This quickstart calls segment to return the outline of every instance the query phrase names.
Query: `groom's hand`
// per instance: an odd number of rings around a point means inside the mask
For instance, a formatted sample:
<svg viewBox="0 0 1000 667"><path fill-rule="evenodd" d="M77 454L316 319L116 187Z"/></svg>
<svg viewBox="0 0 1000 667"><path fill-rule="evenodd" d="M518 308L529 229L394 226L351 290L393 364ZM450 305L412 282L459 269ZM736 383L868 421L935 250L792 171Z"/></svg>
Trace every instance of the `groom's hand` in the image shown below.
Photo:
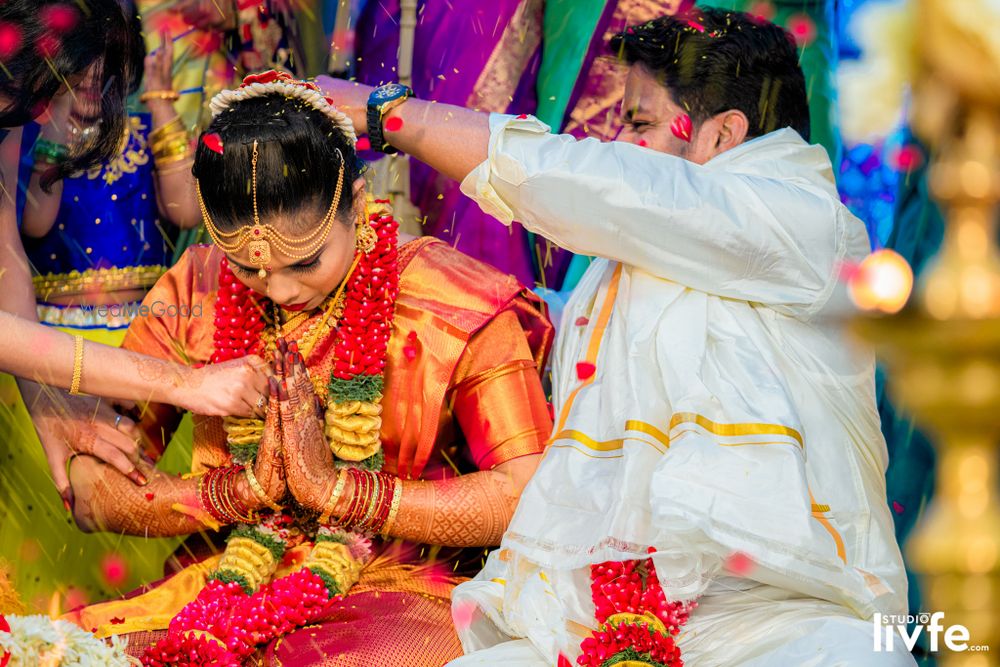
<svg viewBox="0 0 1000 667"><path fill-rule="evenodd" d="M362 135L368 133L367 122L367 102L373 87L355 82L322 75L316 78L316 82L328 97L332 99L335 107L345 113L352 120L357 134Z"/></svg>

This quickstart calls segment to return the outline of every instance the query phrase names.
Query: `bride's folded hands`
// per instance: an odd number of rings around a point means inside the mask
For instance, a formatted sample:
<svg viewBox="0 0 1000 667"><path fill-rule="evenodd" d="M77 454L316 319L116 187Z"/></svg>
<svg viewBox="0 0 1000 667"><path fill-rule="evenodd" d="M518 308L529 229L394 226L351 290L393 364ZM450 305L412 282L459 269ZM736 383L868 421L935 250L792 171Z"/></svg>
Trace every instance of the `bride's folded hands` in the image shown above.
<svg viewBox="0 0 1000 667"><path fill-rule="evenodd" d="M302 357L294 343L287 346L281 341L274 362L280 377L277 387L282 428L285 467L288 489L301 507L317 512L322 511L325 500L330 497L338 475L333 456L324 433L321 409Z"/></svg>

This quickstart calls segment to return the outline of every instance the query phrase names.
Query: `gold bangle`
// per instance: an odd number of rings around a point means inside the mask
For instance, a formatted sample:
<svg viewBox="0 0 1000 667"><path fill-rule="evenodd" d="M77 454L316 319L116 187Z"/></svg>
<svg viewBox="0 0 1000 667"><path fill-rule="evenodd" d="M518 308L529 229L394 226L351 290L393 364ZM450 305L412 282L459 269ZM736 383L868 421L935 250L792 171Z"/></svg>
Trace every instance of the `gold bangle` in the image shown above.
<svg viewBox="0 0 1000 667"><path fill-rule="evenodd" d="M254 495L265 505L276 512L280 512L283 508L271 499L267 494L255 476L252 469L252 464L248 463L243 467L247 478L248 483Z"/></svg>
<svg viewBox="0 0 1000 667"><path fill-rule="evenodd" d="M343 493L345 487L347 476L347 469L341 469L333 491L330 498L325 505L322 513L318 520L319 524L327 524L335 509L336 504Z"/></svg>
<svg viewBox="0 0 1000 667"><path fill-rule="evenodd" d="M382 536L387 536L392 528L400 507L403 488L403 483L401 479L397 477L395 481L392 500L389 513L381 532Z"/></svg>
<svg viewBox="0 0 1000 667"><path fill-rule="evenodd" d="M80 395L79 391L82 378L82 372L84 348L84 339L78 335L74 335L74 365L72 381L69 392L73 395Z"/></svg>
<svg viewBox="0 0 1000 667"><path fill-rule="evenodd" d="M151 100L159 100L174 101L178 100L180 96L179 93L173 90L158 90L156 91L147 91L141 94L139 99L141 103L145 103Z"/></svg>
<svg viewBox="0 0 1000 667"><path fill-rule="evenodd" d="M190 153L186 150L182 152L170 155L154 155L154 167L163 166L170 166L190 158Z"/></svg>
<svg viewBox="0 0 1000 667"><path fill-rule="evenodd" d="M181 138L153 146L150 150L155 157L164 157L180 153L186 153L191 147L189 141L186 136Z"/></svg>
<svg viewBox="0 0 1000 667"><path fill-rule="evenodd" d="M186 132L183 122L180 116L176 115L169 121L162 126L151 131L149 137L150 142L154 142L158 140L163 136L171 132L173 127L176 126L178 132L182 131Z"/></svg>
<svg viewBox="0 0 1000 667"><path fill-rule="evenodd" d="M160 133L155 136L151 135L148 144L154 149L168 143L179 140L189 141L190 135L182 126L176 130L167 131Z"/></svg>

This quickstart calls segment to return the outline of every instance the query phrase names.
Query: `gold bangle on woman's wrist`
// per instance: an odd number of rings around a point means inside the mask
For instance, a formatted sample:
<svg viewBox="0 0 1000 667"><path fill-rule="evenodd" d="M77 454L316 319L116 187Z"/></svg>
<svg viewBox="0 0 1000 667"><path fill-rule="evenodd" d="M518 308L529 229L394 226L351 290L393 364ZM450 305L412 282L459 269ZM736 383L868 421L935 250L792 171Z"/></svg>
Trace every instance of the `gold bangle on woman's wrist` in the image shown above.
<svg viewBox="0 0 1000 667"><path fill-rule="evenodd" d="M152 100L177 101L180 97L179 93L173 90L156 90L152 91L147 91L141 94L139 100L144 104Z"/></svg>
<svg viewBox="0 0 1000 667"><path fill-rule="evenodd" d="M318 520L321 525L327 524L334 512L337 503L343 493L347 477L347 469L341 469L331 496L325 505L322 513Z"/></svg>
<svg viewBox="0 0 1000 667"><path fill-rule="evenodd" d="M69 393L73 395L80 395L80 386L82 379L82 372L84 348L84 339L77 334L74 338L74 364L73 375Z"/></svg>
<svg viewBox="0 0 1000 667"><path fill-rule="evenodd" d="M253 494L260 502L276 512L280 512L283 508L271 499L267 494L255 476L252 469L252 464L248 463L244 468L247 480Z"/></svg>

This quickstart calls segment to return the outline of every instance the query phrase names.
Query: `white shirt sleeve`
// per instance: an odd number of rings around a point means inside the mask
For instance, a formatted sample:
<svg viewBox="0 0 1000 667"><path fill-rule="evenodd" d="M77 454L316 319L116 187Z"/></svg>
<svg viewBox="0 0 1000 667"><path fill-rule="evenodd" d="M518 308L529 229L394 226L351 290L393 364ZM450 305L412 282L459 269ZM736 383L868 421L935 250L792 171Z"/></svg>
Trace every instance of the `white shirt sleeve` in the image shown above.
<svg viewBox="0 0 1000 667"><path fill-rule="evenodd" d="M620 142L609 143L550 134L547 126L533 118L492 114L489 158L464 179L461 191L477 201L483 210L508 225L515 219L531 230L574 252L612 259L706 293L770 305L800 316L816 313L830 296L844 252L844 218L837 201L805 181L783 180L705 165Z"/></svg>

